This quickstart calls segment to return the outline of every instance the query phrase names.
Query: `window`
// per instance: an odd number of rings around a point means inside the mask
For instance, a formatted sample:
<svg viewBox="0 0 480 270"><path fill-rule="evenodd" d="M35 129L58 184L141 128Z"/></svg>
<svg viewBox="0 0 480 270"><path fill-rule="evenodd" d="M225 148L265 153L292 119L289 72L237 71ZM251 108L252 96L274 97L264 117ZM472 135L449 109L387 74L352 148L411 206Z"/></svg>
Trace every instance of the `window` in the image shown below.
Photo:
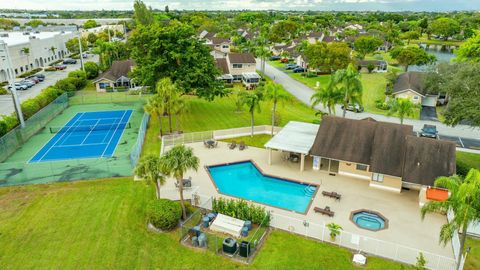
<svg viewBox="0 0 480 270"><path fill-rule="evenodd" d="M229 45L223 45L222 48L227 49L229 48Z"/></svg>
<svg viewBox="0 0 480 270"><path fill-rule="evenodd" d="M356 164L356 170L367 171L368 167L367 165L360 164Z"/></svg>
<svg viewBox="0 0 480 270"><path fill-rule="evenodd" d="M233 64L233 68L235 68L239 69L243 67L243 65L241 64Z"/></svg>
<svg viewBox="0 0 480 270"><path fill-rule="evenodd" d="M373 173L372 180L372 181L379 182L383 182L384 178L384 175L379 173Z"/></svg>
<svg viewBox="0 0 480 270"><path fill-rule="evenodd" d="M99 83L99 88L101 89L105 89L111 85L108 83Z"/></svg>
<svg viewBox="0 0 480 270"><path fill-rule="evenodd" d="M420 98L417 96L413 96L414 101L415 100L418 100Z"/></svg>
<svg viewBox="0 0 480 270"><path fill-rule="evenodd" d="M23 72L24 71L23 67L20 67L20 72Z"/></svg>

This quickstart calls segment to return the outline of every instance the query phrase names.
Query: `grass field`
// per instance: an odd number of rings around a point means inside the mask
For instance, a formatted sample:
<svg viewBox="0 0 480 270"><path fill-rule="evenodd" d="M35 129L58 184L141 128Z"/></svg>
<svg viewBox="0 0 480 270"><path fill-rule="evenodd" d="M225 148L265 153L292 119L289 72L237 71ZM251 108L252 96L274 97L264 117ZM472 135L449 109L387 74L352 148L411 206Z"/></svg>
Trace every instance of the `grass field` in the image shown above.
<svg viewBox="0 0 480 270"><path fill-rule="evenodd" d="M470 252L467 256L467 258L464 269L469 270L480 269L480 239L476 238L477 239L471 238L467 238L467 240L465 246L471 248Z"/></svg>
<svg viewBox="0 0 480 270"><path fill-rule="evenodd" d="M147 186L142 182L135 182L128 178L119 178L102 181L87 181L5 188L0 189L0 226L1 230L0 245L0 269L187 269L358 269L350 263L352 254L344 249L310 240L284 232L275 231L268 237L265 245L252 265L242 265L210 252L195 251L178 244L179 231L157 234L146 230L145 205L154 197L153 186ZM359 269L410 269L399 264L377 258L369 258L367 267Z"/></svg>
<svg viewBox="0 0 480 270"><path fill-rule="evenodd" d="M458 151L456 153L457 160L461 161L471 168L475 168L479 170L480 170L480 154L469 153Z"/></svg>

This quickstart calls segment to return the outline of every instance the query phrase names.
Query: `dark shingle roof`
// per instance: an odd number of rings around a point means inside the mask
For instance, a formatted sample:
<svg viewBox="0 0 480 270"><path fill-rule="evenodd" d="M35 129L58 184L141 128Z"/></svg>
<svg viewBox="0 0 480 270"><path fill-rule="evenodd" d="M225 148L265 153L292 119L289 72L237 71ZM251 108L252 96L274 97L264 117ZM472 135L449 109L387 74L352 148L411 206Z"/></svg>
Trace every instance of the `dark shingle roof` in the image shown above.
<svg viewBox="0 0 480 270"><path fill-rule="evenodd" d="M256 62L255 57L250 53L230 53L229 55L228 53L229 62L232 63L251 63L255 64Z"/></svg>
<svg viewBox="0 0 480 270"><path fill-rule="evenodd" d="M222 38L215 37L211 38L212 43L216 45L217 44L226 43L230 43L230 39L226 38Z"/></svg>
<svg viewBox="0 0 480 270"><path fill-rule="evenodd" d="M216 65L218 69L223 73L221 74L229 74L229 71L227 62L225 58L217 58L216 61Z"/></svg>
<svg viewBox="0 0 480 270"><path fill-rule="evenodd" d="M322 41L323 42L328 42L326 43L334 42L336 38L333 36L325 36Z"/></svg>
<svg viewBox="0 0 480 270"><path fill-rule="evenodd" d="M128 77L128 73L132 70L132 67L136 65L135 64L134 60L125 60L121 61L113 61L111 68L105 72L102 73L96 80L102 79L106 79L110 80L115 81L121 77L124 76L124 77Z"/></svg>
<svg viewBox="0 0 480 270"><path fill-rule="evenodd" d="M449 176L456 173L456 145L452 142L412 136L407 136L406 141L406 155L403 173L403 181L417 184L433 186L435 179L440 176Z"/></svg>
<svg viewBox="0 0 480 270"><path fill-rule="evenodd" d="M425 88L424 79L425 73L421 72L416 72L410 71L399 75L399 76L396 81L393 88L393 92L394 94L400 92L411 89L412 90L424 96L427 92Z"/></svg>

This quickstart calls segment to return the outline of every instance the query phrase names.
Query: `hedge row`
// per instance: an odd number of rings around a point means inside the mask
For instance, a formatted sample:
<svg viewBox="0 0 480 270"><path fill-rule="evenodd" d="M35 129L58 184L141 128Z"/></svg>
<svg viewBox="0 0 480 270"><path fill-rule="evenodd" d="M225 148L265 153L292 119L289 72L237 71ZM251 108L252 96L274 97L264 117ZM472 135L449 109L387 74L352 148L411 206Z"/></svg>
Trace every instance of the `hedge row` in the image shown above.
<svg viewBox="0 0 480 270"><path fill-rule="evenodd" d="M65 92L70 92L79 90L85 87L87 83L86 74L82 71L73 71L68 74L68 77L58 81L54 86L50 86L43 90L36 96L26 100L21 103L22 111L25 119L27 119L49 104ZM0 136L2 136L14 128L19 124L15 113L10 114L12 115L4 116L0 121Z"/></svg>
<svg viewBox="0 0 480 270"><path fill-rule="evenodd" d="M18 76L18 78L23 78L27 77L31 75L33 75L43 70L41 69L43 68L36 68L34 69L33 69Z"/></svg>

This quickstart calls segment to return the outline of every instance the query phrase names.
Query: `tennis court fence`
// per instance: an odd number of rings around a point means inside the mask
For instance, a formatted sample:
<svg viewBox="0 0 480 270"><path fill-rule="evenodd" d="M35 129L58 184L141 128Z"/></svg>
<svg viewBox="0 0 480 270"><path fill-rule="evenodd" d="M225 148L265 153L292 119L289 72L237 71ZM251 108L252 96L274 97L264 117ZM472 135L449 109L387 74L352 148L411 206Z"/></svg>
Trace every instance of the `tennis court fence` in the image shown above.
<svg viewBox="0 0 480 270"><path fill-rule="evenodd" d="M25 143L25 142L42 129L53 119L67 108L69 106L67 93L64 93L56 99L25 121L25 128L18 126L0 138L0 162L4 161Z"/></svg>
<svg viewBox="0 0 480 270"><path fill-rule="evenodd" d="M130 159L132 167L135 167L137 163L140 158L144 143L148 125L150 117L148 113L145 112L143 116L142 121L140 125L136 143L134 145L130 154Z"/></svg>

